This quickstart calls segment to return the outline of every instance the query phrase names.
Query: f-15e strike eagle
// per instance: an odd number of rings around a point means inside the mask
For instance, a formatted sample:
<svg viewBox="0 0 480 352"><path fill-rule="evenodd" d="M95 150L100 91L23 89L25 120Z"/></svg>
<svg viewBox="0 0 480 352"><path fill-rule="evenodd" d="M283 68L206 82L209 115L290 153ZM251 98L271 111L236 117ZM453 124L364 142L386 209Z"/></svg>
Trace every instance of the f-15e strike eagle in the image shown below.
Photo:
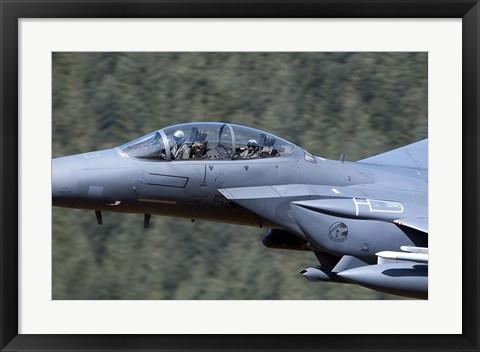
<svg viewBox="0 0 480 352"><path fill-rule="evenodd" d="M327 281L346 284L353 283L378 291L409 297L428 299L428 185L427 140L422 141L356 162L346 162L343 156L338 160L329 160L313 155L299 147L274 135L251 128L227 123L201 122L176 125L159 130L116 148L52 159L52 197L54 206L95 210L97 222L102 224L102 211L144 214L144 226L148 227L151 214L207 220L269 228L262 242L266 247L313 252L321 264L300 270L300 274L310 281Z"/></svg>

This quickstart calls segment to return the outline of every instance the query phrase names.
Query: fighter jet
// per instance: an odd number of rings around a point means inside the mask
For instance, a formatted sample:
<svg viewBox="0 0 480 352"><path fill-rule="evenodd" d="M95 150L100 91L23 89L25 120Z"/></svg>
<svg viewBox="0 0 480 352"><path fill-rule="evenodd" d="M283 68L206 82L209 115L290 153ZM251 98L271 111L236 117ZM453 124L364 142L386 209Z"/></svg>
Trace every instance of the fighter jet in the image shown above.
<svg viewBox="0 0 480 352"><path fill-rule="evenodd" d="M52 206L94 210L98 224L102 224L102 211L143 214L143 226L148 227L152 214L263 227L268 229L263 239L265 247L312 252L320 263L299 271L307 280L359 285L382 292L421 299L428 299L428 140L423 140L395 150L354 162L348 162L343 155L337 160L329 160L312 154L296 145L269 133L252 128L228 123L200 122L180 124L164 128L115 148L52 159Z"/></svg>

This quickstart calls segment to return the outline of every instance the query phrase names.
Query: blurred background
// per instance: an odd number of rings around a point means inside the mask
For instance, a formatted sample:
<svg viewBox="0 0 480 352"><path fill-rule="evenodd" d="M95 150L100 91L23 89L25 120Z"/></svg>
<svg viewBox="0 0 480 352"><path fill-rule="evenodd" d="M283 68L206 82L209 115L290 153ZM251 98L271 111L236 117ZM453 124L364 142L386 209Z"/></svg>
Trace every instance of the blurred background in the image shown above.
<svg viewBox="0 0 480 352"><path fill-rule="evenodd" d="M66 53L56 52L52 54L53 83L52 156L56 157L115 147L153 131L173 124L197 121L216 121L242 124L270 132L322 157L336 159L344 152L348 161L357 160L427 138L428 74L428 53L316 53L296 52L234 53ZM405 299L350 285L327 283L310 283L297 273L305 267L319 264L312 253L264 248L261 240L267 229L154 216L148 229L143 229L143 215L103 213L103 226L96 225L94 211L54 208L52 222L53 265L52 270L53 300L182 299L257 299Z"/></svg>

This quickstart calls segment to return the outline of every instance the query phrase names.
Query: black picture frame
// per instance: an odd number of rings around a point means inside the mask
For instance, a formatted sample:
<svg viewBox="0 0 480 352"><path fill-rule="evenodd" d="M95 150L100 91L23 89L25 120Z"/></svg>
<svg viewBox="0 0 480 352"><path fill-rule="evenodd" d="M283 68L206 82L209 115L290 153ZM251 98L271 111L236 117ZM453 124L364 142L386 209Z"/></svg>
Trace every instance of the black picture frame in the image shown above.
<svg viewBox="0 0 480 352"><path fill-rule="evenodd" d="M0 52L1 56L0 139L0 273L0 346L3 351L44 350L117 350L121 351L160 350L236 350L316 351L323 350L408 350L479 351L479 345L479 244L478 187L479 183L478 164L480 141L478 120L479 116L480 81L479 77L480 7L478 0L335 0L271 0L243 1L209 0L91 1L87 0L65 1L34 0L30 1L0 0L1 30ZM463 170L462 277L463 281L462 334L458 335L18 335L18 128L18 19L23 18L133 18L200 18L204 17L217 18L316 18L462 18L462 66L463 109L462 124Z"/></svg>

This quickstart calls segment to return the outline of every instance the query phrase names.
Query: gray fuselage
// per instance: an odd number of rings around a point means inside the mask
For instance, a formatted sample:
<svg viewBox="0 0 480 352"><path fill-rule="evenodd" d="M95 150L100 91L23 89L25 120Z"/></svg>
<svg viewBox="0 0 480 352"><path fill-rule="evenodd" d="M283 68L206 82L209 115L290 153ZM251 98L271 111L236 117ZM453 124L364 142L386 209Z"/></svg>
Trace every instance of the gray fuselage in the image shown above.
<svg viewBox="0 0 480 352"><path fill-rule="evenodd" d="M285 229L309 242L311 248L337 255L349 254L373 260L377 250L395 250L402 245L424 245L422 238L411 231L406 231L389 222L372 220L342 219L350 231L349 241L331 241L327 235L332 225L337 222L336 216L305 211L292 213L290 197L271 198L263 201L255 212L224 197L219 189L276 185L317 185L334 187L364 186L367 191L364 197L391 200L410 198L411 203L426 201L427 193L427 173L405 168L393 168L357 163L334 161L316 157L308 160L303 149L297 147L290 155L276 158L247 160L201 160L149 161L127 157L117 148L52 159L53 206L57 206L104 211L153 214L255 226ZM322 199L326 197L337 198L336 190L330 195L319 194L299 195L295 200ZM374 183L378 188L372 190Z"/></svg>

